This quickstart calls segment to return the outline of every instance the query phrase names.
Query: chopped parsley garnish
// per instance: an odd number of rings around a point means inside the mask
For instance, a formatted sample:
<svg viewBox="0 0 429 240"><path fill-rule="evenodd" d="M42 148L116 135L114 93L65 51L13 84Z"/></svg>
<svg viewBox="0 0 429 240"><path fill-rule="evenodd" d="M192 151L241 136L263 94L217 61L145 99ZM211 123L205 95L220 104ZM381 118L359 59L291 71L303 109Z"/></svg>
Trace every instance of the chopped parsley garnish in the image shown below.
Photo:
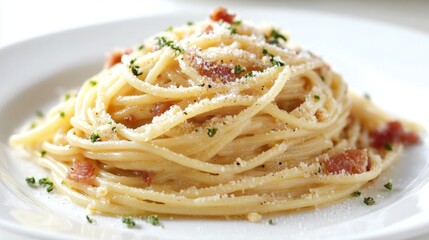
<svg viewBox="0 0 429 240"><path fill-rule="evenodd" d="M95 220L91 218L87 215L86 216L87 221L91 224L95 223Z"/></svg>
<svg viewBox="0 0 429 240"><path fill-rule="evenodd" d="M245 68L240 65L236 65L234 68L234 72L235 74L239 74L245 71Z"/></svg>
<svg viewBox="0 0 429 240"><path fill-rule="evenodd" d="M174 27L170 26L164 31L172 31L174 29L172 28Z"/></svg>
<svg viewBox="0 0 429 240"><path fill-rule="evenodd" d="M40 117L40 118L44 116L43 112L41 111L37 111L36 114L36 116Z"/></svg>
<svg viewBox="0 0 429 240"><path fill-rule="evenodd" d="M93 80L92 80L88 82L90 83L89 84L92 86L96 86L97 85L97 81Z"/></svg>
<svg viewBox="0 0 429 240"><path fill-rule="evenodd" d="M129 68L130 68L133 74L133 75L138 76L142 75L142 72L140 70L140 66L134 64L136 60L135 58L131 60L130 59L130 64Z"/></svg>
<svg viewBox="0 0 429 240"><path fill-rule="evenodd" d="M90 135L90 139L92 143L97 142L95 141L100 141L100 136L97 134L93 133Z"/></svg>
<svg viewBox="0 0 429 240"><path fill-rule="evenodd" d="M207 130L207 134L209 137L213 137L216 133L218 129L216 128L208 128Z"/></svg>
<svg viewBox="0 0 429 240"><path fill-rule="evenodd" d="M385 184L384 187L389 190L392 190L393 184L390 182L389 182Z"/></svg>
<svg viewBox="0 0 429 240"><path fill-rule="evenodd" d="M28 177L24 180L26 181L28 185L33 185L37 182L36 181L34 177Z"/></svg>
<svg viewBox="0 0 429 240"><path fill-rule="evenodd" d="M369 94L367 93L365 93L364 96L365 99L370 100L371 98Z"/></svg>
<svg viewBox="0 0 429 240"><path fill-rule="evenodd" d="M138 76L142 75L142 71L141 73L139 69L141 67L136 65L131 65L130 68L133 74L133 75Z"/></svg>
<svg viewBox="0 0 429 240"><path fill-rule="evenodd" d="M195 23L191 21L188 21L187 24L189 26L193 25Z"/></svg>
<svg viewBox="0 0 429 240"><path fill-rule="evenodd" d="M360 191L356 191L351 194L353 197L358 197L362 194L361 193Z"/></svg>
<svg viewBox="0 0 429 240"><path fill-rule="evenodd" d="M65 117L65 113L64 112L60 112L60 117L64 118Z"/></svg>
<svg viewBox="0 0 429 240"><path fill-rule="evenodd" d="M238 20L237 21L233 21L233 23L232 24L236 26L237 26L241 25L242 21Z"/></svg>
<svg viewBox="0 0 429 240"><path fill-rule="evenodd" d="M325 80L324 76L320 76L321 79L324 83L325 81Z"/></svg>
<svg viewBox="0 0 429 240"><path fill-rule="evenodd" d="M133 218L129 217L123 217L122 219L122 223L126 224L128 228L136 227L135 226L136 224Z"/></svg>
<svg viewBox="0 0 429 240"><path fill-rule="evenodd" d="M143 50L145 46L143 45L145 44L143 44L139 46L138 49L139 51Z"/></svg>
<svg viewBox="0 0 429 240"><path fill-rule="evenodd" d="M285 63L279 60L274 59L274 57L271 57L270 60L273 64L274 66L279 67L284 66L285 64Z"/></svg>
<svg viewBox="0 0 429 240"><path fill-rule="evenodd" d="M243 76L247 78L248 77L254 77L255 76L253 72L253 71L247 73Z"/></svg>
<svg viewBox="0 0 429 240"><path fill-rule="evenodd" d="M264 47L262 51L263 55L267 55L268 54L268 50L265 48Z"/></svg>
<svg viewBox="0 0 429 240"><path fill-rule="evenodd" d="M66 102L68 100L69 100L71 96L70 93L66 93L64 97Z"/></svg>
<svg viewBox="0 0 429 240"><path fill-rule="evenodd" d="M273 219L269 219L269 222L268 220L269 225L275 225L276 224Z"/></svg>
<svg viewBox="0 0 429 240"><path fill-rule="evenodd" d="M364 203L369 206L370 206L375 204L375 200L371 197L367 197L365 198L364 199Z"/></svg>
<svg viewBox="0 0 429 240"><path fill-rule="evenodd" d="M45 150L41 150L43 151L40 151L41 157L44 158L47 152Z"/></svg>
<svg viewBox="0 0 429 240"><path fill-rule="evenodd" d="M36 123L33 122L30 126L30 129L32 129L36 127L37 126Z"/></svg>
<svg viewBox="0 0 429 240"><path fill-rule="evenodd" d="M320 99L320 96L318 95L314 95L314 99L317 101L321 100Z"/></svg>
<svg viewBox="0 0 429 240"><path fill-rule="evenodd" d="M114 132L116 131L116 126L115 126L110 129Z"/></svg>
<svg viewBox="0 0 429 240"><path fill-rule="evenodd" d="M150 215L145 218L143 218L143 220L149 223L154 226L162 225L161 224L159 220L159 217L156 215Z"/></svg>
<svg viewBox="0 0 429 240"><path fill-rule="evenodd" d="M269 51L265 48L264 47L262 53L265 55L269 56L270 60L270 62L274 65L272 66L279 67L283 66L286 64L280 60L275 59L274 55L268 52Z"/></svg>
<svg viewBox="0 0 429 240"><path fill-rule="evenodd" d="M388 143L384 143L384 149L388 151L392 151L393 150L392 145Z"/></svg>
<svg viewBox="0 0 429 240"><path fill-rule="evenodd" d="M233 34L237 34L237 29L235 27L231 26L227 28L230 30L230 34L233 35Z"/></svg>
<svg viewBox="0 0 429 240"><path fill-rule="evenodd" d="M158 37L157 40L158 41L157 44L160 49L164 47L164 46L168 46L169 47L177 53L183 53L184 51L183 49L175 44L174 43L172 40L168 40L164 37Z"/></svg>
<svg viewBox="0 0 429 240"><path fill-rule="evenodd" d="M50 178L43 178L38 180L39 185L43 187L48 187L46 188L47 192L51 192L53 189L54 183L50 180L48 179Z"/></svg>
<svg viewBox="0 0 429 240"><path fill-rule="evenodd" d="M276 30L274 29L272 29L271 34L271 36L269 40L267 41L271 44L275 44L279 43L279 39L281 39L285 41L286 43L287 39L283 34L282 34Z"/></svg>

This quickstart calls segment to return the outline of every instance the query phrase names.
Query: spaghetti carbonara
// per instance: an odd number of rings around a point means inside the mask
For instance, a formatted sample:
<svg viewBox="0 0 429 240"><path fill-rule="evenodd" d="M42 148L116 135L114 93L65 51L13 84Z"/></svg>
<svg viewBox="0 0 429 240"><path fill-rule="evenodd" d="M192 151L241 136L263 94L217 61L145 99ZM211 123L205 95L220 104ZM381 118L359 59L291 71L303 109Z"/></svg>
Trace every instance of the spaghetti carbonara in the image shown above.
<svg viewBox="0 0 429 240"><path fill-rule="evenodd" d="M345 81L319 57L308 51L288 46L288 36L278 28L271 26L259 26L240 20L220 7L205 21L168 29L144 41L142 45L112 52L103 71L86 81L77 92L69 94L45 116L38 119L30 128L10 137L10 143L33 154L39 164L51 170L55 192L67 195L74 201L94 213L136 216L150 214L213 216L242 216L267 213L320 205L346 198L380 174L397 157L404 145L419 142L418 135L410 131L411 125L395 121L372 105L369 100L349 93Z"/></svg>

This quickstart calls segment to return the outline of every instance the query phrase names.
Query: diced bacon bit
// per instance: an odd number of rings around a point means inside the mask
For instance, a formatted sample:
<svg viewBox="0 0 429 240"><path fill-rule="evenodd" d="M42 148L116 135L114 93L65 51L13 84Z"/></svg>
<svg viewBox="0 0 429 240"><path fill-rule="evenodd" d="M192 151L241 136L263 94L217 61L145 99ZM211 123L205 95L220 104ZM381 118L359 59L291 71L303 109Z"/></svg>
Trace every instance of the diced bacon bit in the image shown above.
<svg viewBox="0 0 429 240"><path fill-rule="evenodd" d="M131 114L127 116L124 118L124 121L127 123L133 123L135 120L135 116Z"/></svg>
<svg viewBox="0 0 429 240"><path fill-rule="evenodd" d="M93 185L95 181L95 171L96 169L94 165L87 161L83 160L74 160L71 169L72 170L68 172L67 178L76 182L90 184L88 185Z"/></svg>
<svg viewBox="0 0 429 240"><path fill-rule="evenodd" d="M360 149L350 149L352 150L347 150L330 157L330 158L321 162L325 172L329 173L338 174L344 171L345 172L351 174L359 174L364 172L370 170L370 162L366 150Z"/></svg>
<svg viewBox="0 0 429 240"><path fill-rule="evenodd" d="M210 25L209 24L206 28L205 26L205 29L202 31L207 34L213 31L213 27Z"/></svg>
<svg viewBox="0 0 429 240"><path fill-rule="evenodd" d="M410 145L418 143L420 139L419 135L414 132L410 131L405 131L402 125L398 120L389 122L383 127L374 131L370 132L370 138L371 146L375 148L383 148L387 144L401 143L406 145Z"/></svg>
<svg viewBox="0 0 429 240"><path fill-rule="evenodd" d="M142 177L149 186L152 182L153 178L155 174L155 173L151 171L139 170L134 170L132 173L136 176Z"/></svg>
<svg viewBox="0 0 429 240"><path fill-rule="evenodd" d="M234 73L234 69L224 64L216 62L212 62L204 60L203 58L195 54L191 55L185 55L185 60L190 61L191 66L197 70L200 75L206 76L217 82L227 83L233 81L241 75Z"/></svg>
<svg viewBox="0 0 429 240"><path fill-rule="evenodd" d="M126 48L128 49L118 50L114 50L108 54L105 64L105 68L110 68L116 64L120 62L123 55L127 55L133 52L134 51L130 48Z"/></svg>
<svg viewBox="0 0 429 240"><path fill-rule="evenodd" d="M168 110L173 104L168 102L159 102L161 103L157 103L150 109L150 113L155 117L155 116L159 116Z"/></svg>
<svg viewBox="0 0 429 240"><path fill-rule="evenodd" d="M315 116L318 121L319 122L323 121L325 118L325 114L322 110L318 109L315 114Z"/></svg>
<svg viewBox="0 0 429 240"><path fill-rule="evenodd" d="M228 13L226 8L222 7L218 7L218 8L214 10L214 11L210 16L211 20L212 20L217 22L221 20L230 24L233 23L234 19L236 15L234 14L230 14Z"/></svg>

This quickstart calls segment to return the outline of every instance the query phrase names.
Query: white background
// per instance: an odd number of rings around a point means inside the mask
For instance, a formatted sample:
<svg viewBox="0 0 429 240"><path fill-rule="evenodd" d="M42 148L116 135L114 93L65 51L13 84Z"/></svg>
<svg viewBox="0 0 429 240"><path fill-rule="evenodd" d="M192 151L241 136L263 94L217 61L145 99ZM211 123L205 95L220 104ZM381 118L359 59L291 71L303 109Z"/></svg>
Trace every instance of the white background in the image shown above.
<svg viewBox="0 0 429 240"><path fill-rule="evenodd" d="M180 7L193 6L206 6L208 12L215 7L221 5L232 8L242 6L274 6L280 8L284 8L317 11L353 17L371 19L417 30L429 34L429 1L405 0L380 0L376 1L366 0L311 0L301 1L297 0L287 1L196 1L172 1L112 0L75 0L71 1L49 0L0 0L0 47L2 47L37 36L91 24L95 24L104 22L170 12ZM30 239L0 230L1 239ZM414 239L416 240L429 239L429 235Z"/></svg>

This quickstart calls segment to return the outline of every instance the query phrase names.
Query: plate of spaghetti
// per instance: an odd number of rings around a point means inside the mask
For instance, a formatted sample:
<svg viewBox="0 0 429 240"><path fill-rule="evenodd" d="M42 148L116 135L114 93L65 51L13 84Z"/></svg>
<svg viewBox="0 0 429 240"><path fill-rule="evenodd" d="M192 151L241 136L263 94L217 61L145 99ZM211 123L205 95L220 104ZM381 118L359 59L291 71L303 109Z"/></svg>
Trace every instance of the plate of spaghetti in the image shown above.
<svg viewBox="0 0 429 240"><path fill-rule="evenodd" d="M423 79L425 61L415 60L429 55L428 37L410 31L374 23L307 12L274 11L270 17L251 9L236 12L220 7L207 14L181 12L88 27L38 38L1 49L0 67L2 74L1 104L2 140L0 172L2 200L0 225L8 229L39 237L108 238L148 237L158 239L209 239L213 238L258 239L268 235L275 239L317 238L321 239L352 238L369 239L414 236L424 232L429 219L428 209L418 204L429 197L426 183L429 177L428 145L425 133L428 115L422 108L422 97L429 88ZM388 43L386 38L404 34L410 46L419 46L419 54L412 52L400 42ZM349 26L353 26L358 30L350 34Z"/></svg>

